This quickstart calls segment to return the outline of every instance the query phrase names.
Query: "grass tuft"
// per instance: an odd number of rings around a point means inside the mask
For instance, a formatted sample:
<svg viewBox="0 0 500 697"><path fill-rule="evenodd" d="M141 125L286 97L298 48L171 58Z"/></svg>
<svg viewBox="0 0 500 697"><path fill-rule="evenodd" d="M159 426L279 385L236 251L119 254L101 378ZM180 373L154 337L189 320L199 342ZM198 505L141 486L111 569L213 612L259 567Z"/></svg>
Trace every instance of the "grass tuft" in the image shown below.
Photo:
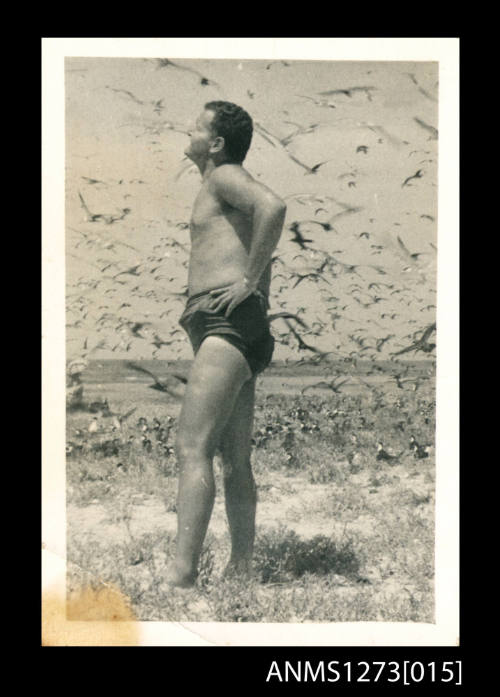
<svg viewBox="0 0 500 697"><path fill-rule="evenodd" d="M254 565L262 583L284 583L301 577L305 574L325 575L331 573L351 577L356 576L359 570L359 563L351 541L340 544L331 538L321 535L317 535L310 539L301 539L294 531L281 527L276 530L272 530L258 537L254 554Z"/></svg>

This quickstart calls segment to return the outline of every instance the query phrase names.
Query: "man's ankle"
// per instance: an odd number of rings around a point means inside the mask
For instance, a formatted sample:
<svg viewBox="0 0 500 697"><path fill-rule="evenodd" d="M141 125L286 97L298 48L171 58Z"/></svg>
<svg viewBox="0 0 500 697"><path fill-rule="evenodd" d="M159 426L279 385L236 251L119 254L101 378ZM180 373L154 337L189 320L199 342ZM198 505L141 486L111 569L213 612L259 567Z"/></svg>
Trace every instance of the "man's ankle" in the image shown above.
<svg viewBox="0 0 500 697"><path fill-rule="evenodd" d="M195 584L197 576L197 570L192 568L190 565L178 560L174 560L167 566L166 581L171 585L182 587L189 587Z"/></svg>

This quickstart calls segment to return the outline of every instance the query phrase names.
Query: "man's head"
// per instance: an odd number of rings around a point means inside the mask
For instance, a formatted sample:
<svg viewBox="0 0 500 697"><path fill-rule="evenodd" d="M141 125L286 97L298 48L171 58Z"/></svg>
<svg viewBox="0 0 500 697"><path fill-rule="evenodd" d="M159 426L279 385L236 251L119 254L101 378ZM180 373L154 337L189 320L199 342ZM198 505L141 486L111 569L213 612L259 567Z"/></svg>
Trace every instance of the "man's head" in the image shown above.
<svg viewBox="0 0 500 697"><path fill-rule="evenodd" d="M191 141L186 153L190 158L196 161L205 157L222 155L224 159L233 162L240 163L244 160L251 143L253 128L252 119L246 111L233 103L222 101L213 101L205 104L204 112L197 119L195 128L191 132Z"/></svg>

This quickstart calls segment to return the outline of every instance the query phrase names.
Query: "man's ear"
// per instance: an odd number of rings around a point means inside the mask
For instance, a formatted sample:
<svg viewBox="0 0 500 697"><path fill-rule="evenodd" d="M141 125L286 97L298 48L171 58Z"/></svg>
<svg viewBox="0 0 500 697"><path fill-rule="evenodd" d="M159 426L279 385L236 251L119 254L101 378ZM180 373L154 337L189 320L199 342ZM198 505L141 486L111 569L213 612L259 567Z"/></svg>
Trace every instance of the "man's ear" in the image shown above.
<svg viewBox="0 0 500 697"><path fill-rule="evenodd" d="M220 136L216 136L213 140L210 150L211 153L216 153L220 152L224 149L225 143L224 138Z"/></svg>

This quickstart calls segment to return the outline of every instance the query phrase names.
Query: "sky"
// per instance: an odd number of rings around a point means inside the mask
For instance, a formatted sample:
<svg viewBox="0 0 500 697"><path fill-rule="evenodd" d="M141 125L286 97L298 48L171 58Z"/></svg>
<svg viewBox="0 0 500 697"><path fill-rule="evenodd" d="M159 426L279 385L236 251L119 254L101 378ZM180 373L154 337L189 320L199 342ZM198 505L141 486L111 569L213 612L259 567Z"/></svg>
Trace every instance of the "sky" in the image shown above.
<svg viewBox="0 0 500 697"><path fill-rule="evenodd" d="M143 57L66 57L65 61L65 165L66 357L190 359L191 348L177 322L182 309L187 276L190 213L201 179L198 171L184 156L188 128L208 100L230 100L246 108L254 120L254 133L245 168L287 201L287 214L273 269L271 312L286 310L299 314L310 330L299 330L306 344L337 357L385 359L411 344L436 320L437 293L438 217L439 73L437 61L242 60ZM282 319L271 325L276 339L275 359L296 359L319 356L314 351L302 350ZM304 250L293 240L296 226L308 241ZM404 358L429 358L429 354L411 352Z"/></svg>

